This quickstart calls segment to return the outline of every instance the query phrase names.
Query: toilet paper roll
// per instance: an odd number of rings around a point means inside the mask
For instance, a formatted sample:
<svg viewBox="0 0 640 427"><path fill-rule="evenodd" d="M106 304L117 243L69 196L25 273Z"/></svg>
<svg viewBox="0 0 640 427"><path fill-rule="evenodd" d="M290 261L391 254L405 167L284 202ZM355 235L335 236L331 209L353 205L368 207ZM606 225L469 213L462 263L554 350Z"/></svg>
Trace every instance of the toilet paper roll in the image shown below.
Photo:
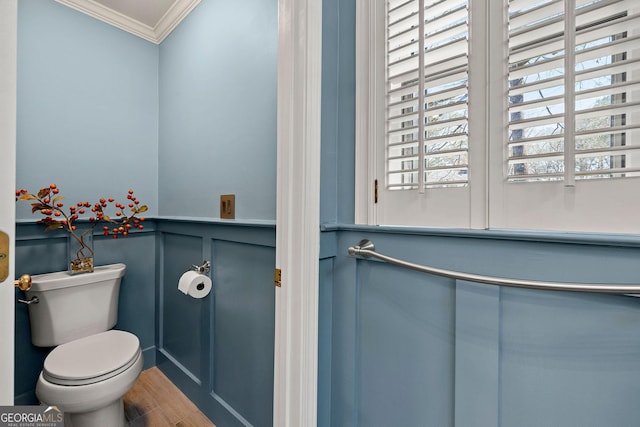
<svg viewBox="0 0 640 427"><path fill-rule="evenodd" d="M178 285L178 290L195 298L203 298L209 294L212 286L212 281L208 276L194 271L188 271L183 274L179 280Z"/></svg>

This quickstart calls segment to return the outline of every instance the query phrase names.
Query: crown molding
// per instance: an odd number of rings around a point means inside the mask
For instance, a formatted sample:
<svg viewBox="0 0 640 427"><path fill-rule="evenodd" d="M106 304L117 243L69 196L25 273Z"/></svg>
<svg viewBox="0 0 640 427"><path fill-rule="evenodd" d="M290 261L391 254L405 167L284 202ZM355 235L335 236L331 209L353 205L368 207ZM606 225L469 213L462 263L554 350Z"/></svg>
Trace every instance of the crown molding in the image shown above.
<svg viewBox="0 0 640 427"><path fill-rule="evenodd" d="M194 8L199 4L201 0L176 0L154 27L151 27L92 0L55 0L58 2L123 30L156 44L160 44Z"/></svg>

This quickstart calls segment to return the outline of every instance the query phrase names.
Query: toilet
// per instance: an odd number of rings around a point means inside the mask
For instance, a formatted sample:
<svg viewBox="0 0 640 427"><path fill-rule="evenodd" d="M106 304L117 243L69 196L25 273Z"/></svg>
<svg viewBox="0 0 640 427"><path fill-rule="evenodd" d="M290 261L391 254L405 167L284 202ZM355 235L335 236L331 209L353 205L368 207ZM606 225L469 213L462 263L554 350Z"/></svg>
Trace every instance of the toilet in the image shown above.
<svg viewBox="0 0 640 427"><path fill-rule="evenodd" d="M41 403L56 407L64 413L64 422L67 427L126 426L122 397L134 384L143 368L143 357L138 338L129 332L111 329L116 325L120 282L126 270L124 263L95 267L93 273L69 275L66 271L32 276L32 286L26 293L28 300L34 300L28 307L31 326L32 344L41 347L55 347L46 358L36 385L36 394Z"/></svg>

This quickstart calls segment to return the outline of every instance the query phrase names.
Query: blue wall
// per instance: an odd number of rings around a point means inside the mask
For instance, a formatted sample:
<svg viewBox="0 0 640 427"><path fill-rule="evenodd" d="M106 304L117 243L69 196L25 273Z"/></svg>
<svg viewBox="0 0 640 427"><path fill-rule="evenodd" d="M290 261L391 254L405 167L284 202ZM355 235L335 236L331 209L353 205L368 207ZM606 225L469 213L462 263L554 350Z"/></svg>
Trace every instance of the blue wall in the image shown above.
<svg viewBox="0 0 640 427"><path fill-rule="evenodd" d="M354 206L355 118L355 0L323 0L322 71L321 140L321 206L320 217L321 223L332 223L349 224L354 222Z"/></svg>
<svg viewBox="0 0 640 427"><path fill-rule="evenodd" d="M68 203L113 196L123 202L129 188L134 188L138 197L149 206L151 216L157 212L158 55L156 46L52 1L19 1L18 23L17 186L34 191L55 182ZM155 365L155 233L151 222L147 228L125 240L114 241L98 234L95 243L97 265L124 261L128 266L122 285L118 327L137 333L145 352L146 366ZM17 203L16 274L36 274L66 269L66 235L62 233L44 233L42 227L31 224L37 218L32 215L29 203ZM33 403L35 381L48 349L38 349L31 345L26 306L17 304L16 314L16 403ZM24 297L17 291L16 298Z"/></svg>
<svg viewBox="0 0 640 427"><path fill-rule="evenodd" d="M331 393L320 393L319 422L321 426L462 426L633 425L637 422L632 406L640 395L640 368L636 365L640 354L640 300L636 297L510 289L462 282L420 273L373 260L358 260L347 255L347 248L366 238L373 240L380 252L416 263L465 272L525 279L596 283L637 283L640 270L635 261L640 254L640 241L634 238L552 235L529 236L519 233L407 230L351 226L342 226L323 232L323 252L321 284L321 340L325 341L321 356L320 376Z"/></svg>
<svg viewBox="0 0 640 427"><path fill-rule="evenodd" d="M277 44L277 0L247 0L243 1L203 1L160 46L160 119L159 164L160 214L167 216L219 217L219 195L235 193L236 219L250 219L275 220L276 192L276 118Z"/></svg>
<svg viewBox="0 0 640 427"><path fill-rule="evenodd" d="M157 184L158 130L158 47L53 1L19 1L18 23L17 186L34 191L53 182L73 201L94 201L100 197L125 198L128 188L134 188L138 197L150 206L149 216L158 212ZM17 219L31 219L30 207L27 203L18 205Z"/></svg>
<svg viewBox="0 0 640 427"><path fill-rule="evenodd" d="M251 0L239 2L205 0L201 3L160 46L159 84L160 101L159 168L160 229L158 324L158 365L218 426L269 426L272 419L274 312L273 270L275 263L277 22L277 0ZM204 300L194 300L179 293L175 286L180 276L190 265L205 259L212 261L213 292ZM219 198L220 194L235 194L236 221L223 222L211 219L219 217Z"/></svg>
<svg viewBox="0 0 640 427"><path fill-rule="evenodd" d="M159 220L159 232L161 249L158 261L160 279L158 303L158 365L217 426L270 426L272 418L274 317L275 289L273 285L273 270L275 262L275 226L262 224L236 223L232 225L190 220ZM177 291L177 281L189 265L203 259L211 260L213 289L209 296L202 299L193 299Z"/></svg>
<svg viewBox="0 0 640 427"><path fill-rule="evenodd" d="M634 297L508 289L447 279L415 272L373 260L358 260L347 255L347 249L365 238L373 241L380 252L416 263L465 272L524 279L596 283L639 283L640 237L498 231L439 230L360 226L353 226L353 168L354 138L350 122L355 118L354 93L355 0L323 0L322 211L320 282L318 426L403 426L438 427L499 426L503 427L637 425L634 403L640 396L640 332L640 299Z"/></svg>
<svg viewBox="0 0 640 427"><path fill-rule="evenodd" d="M277 1L216 2L204 0L159 47L58 4L43 0L19 2L18 185L33 191L54 181L71 201L123 196L130 187L150 209L145 229L118 241L96 234L96 265L122 261L128 265L121 291L118 327L133 332L141 339L147 366L157 365L219 426L272 424L274 304L273 269L275 262L275 177ZM16 272L35 274L66 269L66 234L42 232L26 203L20 205L17 229ZM47 350L31 346L26 306L16 306L16 403L35 403L34 386ZM212 260L213 293L198 301L177 292L177 281L182 273L205 259ZM218 222L218 196L223 193L236 193L236 221Z"/></svg>

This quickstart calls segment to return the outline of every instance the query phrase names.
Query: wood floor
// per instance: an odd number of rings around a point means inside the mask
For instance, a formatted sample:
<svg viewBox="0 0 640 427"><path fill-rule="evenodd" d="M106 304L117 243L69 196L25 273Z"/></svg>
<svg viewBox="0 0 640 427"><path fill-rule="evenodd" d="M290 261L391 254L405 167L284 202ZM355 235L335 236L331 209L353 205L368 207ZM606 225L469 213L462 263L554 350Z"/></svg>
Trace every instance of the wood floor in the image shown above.
<svg viewBox="0 0 640 427"><path fill-rule="evenodd" d="M216 427L156 366L142 372L139 378L130 391L123 398L126 417L130 427Z"/></svg>

